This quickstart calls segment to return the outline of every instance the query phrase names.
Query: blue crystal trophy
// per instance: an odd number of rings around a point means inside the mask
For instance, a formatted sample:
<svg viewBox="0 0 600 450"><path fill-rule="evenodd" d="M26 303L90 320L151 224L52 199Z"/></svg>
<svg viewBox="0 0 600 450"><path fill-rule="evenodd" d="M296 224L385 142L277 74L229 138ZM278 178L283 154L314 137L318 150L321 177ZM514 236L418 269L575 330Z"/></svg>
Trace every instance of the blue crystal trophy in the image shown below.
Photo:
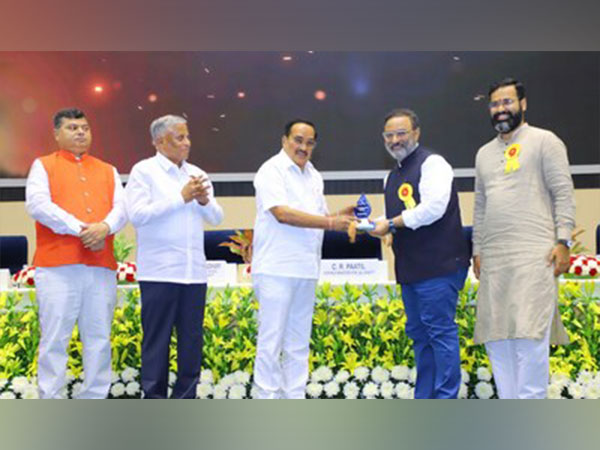
<svg viewBox="0 0 600 450"><path fill-rule="evenodd" d="M371 213L371 206L369 202L364 193L362 193L358 201L357 205L354 209L354 214L359 220L355 228L359 231L370 231L375 228L375 224L368 220Z"/></svg>

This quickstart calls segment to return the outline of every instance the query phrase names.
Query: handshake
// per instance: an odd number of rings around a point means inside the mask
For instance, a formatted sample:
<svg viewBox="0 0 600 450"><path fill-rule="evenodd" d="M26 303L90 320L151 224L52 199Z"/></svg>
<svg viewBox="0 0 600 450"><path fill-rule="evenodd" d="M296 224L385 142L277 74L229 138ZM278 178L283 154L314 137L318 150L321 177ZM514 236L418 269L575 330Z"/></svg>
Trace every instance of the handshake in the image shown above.
<svg viewBox="0 0 600 450"><path fill-rule="evenodd" d="M195 199L199 204L204 205L208 204L209 200L209 192L210 186L207 177L203 176L199 177L191 176L191 178L182 189L181 194L186 204L187 203Z"/></svg>

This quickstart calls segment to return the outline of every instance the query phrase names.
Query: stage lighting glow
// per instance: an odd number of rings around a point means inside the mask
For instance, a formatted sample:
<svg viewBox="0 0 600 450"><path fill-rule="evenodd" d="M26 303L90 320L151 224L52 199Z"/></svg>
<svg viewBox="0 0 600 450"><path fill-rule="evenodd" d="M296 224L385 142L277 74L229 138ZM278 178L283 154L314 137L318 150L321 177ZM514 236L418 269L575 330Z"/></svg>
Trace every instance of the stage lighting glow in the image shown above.
<svg viewBox="0 0 600 450"><path fill-rule="evenodd" d="M246 93L242 91L240 91L237 93L237 97L241 99L245 98L246 97Z"/></svg>
<svg viewBox="0 0 600 450"><path fill-rule="evenodd" d="M102 85L95 85L93 89L96 94L100 94L103 93L104 89Z"/></svg>
<svg viewBox="0 0 600 450"><path fill-rule="evenodd" d="M148 96L148 101L152 103L156 102L158 99L157 95L153 93Z"/></svg>
<svg viewBox="0 0 600 450"><path fill-rule="evenodd" d="M327 96L326 92L323 90L316 90L314 94L315 99L321 101L325 100Z"/></svg>
<svg viewBox="0 0 600 450"><path fill-rule="evenodd" d="M292 61L292 56L288 55L286 55L282 57L282 60L285 61Z"/></svg>

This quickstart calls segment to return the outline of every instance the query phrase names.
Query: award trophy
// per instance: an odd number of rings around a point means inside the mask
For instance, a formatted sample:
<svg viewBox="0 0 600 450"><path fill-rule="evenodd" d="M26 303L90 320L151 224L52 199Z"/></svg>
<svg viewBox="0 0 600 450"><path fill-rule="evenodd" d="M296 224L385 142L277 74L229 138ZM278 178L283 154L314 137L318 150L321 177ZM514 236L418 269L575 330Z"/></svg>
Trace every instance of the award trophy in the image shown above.
<svg viewBox="0 0 600 450"><path fill-rule="evenodd" d="M375 228L375 224L368 220L371 213L371 207L370 203L363 192L358 200L357 205L354 209L354 214L359 220L356 226L356 231L370 231Z"/></svg>

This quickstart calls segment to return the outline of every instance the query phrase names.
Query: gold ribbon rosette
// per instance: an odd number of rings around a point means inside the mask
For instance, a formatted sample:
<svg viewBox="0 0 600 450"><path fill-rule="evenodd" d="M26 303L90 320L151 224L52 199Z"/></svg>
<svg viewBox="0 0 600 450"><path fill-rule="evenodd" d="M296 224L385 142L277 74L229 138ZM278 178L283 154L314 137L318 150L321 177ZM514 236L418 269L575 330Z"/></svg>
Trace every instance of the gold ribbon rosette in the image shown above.
<svg viewBox="0 0 600 450"><path fill-rule="evenodd" d="M504 153L506 160L505 170L505 174L518 170L520 166L518 158L520 154L521 150L520 144L513 144L506 149Z"/></svg>
<svg viewBox="0 0 600 450"><path fill-rule="evenodd" d="M398 190L398 196L401 201L403 201L406 209L412 209L416 207L416 203L413 197L413 187L408 183L403 183Z"/></svg>

